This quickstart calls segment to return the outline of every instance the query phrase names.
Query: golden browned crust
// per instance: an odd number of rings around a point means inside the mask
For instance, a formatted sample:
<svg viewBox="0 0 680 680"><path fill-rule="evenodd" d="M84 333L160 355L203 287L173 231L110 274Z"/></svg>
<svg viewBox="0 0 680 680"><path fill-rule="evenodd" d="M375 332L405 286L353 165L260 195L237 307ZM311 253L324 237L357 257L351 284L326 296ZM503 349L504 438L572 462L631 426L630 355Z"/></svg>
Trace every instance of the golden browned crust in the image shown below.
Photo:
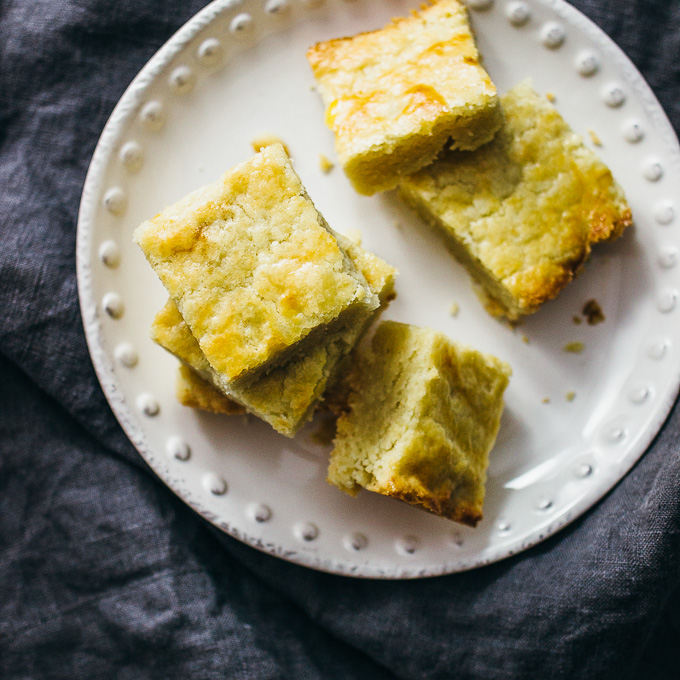
<svg viewBox="0 0 680 680"><path fill-rule="evenodd" d="M452 502L452 489L437 494L421 486L419 489L404 489L400 480L395 480L385 486L381 493L413 505L433 514L441 516L453 521L461 523L474 528L483 518L483 506L481 502L473 504L459 499Z"/></svg>

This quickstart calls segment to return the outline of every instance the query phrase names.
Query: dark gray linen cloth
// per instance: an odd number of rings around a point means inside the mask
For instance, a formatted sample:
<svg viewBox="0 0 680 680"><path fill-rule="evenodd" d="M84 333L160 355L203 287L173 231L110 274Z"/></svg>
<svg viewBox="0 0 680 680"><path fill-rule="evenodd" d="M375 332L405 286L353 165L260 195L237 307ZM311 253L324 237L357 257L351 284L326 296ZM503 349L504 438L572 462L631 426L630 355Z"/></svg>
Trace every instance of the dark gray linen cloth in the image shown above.
<svg viewBox="0 0 680 680"><path fill-rule="evenodd" d="M216 531L186 507L153 476L119 428L101 392L87 353L78 306L74 258L77 208L88 163L106 119L130 80L163 42L204 4L199 0L32 0L0 0L0 501L0 679L29 678L409 678L680 678L680 411L677 405L648 453L612 493L568 529L521 555L469 573L411 582L355 580L311 571L257 552ZM675 0L580 0L574 3L617 41L646 76L678 131L680 124L680 4Z"/></svg>

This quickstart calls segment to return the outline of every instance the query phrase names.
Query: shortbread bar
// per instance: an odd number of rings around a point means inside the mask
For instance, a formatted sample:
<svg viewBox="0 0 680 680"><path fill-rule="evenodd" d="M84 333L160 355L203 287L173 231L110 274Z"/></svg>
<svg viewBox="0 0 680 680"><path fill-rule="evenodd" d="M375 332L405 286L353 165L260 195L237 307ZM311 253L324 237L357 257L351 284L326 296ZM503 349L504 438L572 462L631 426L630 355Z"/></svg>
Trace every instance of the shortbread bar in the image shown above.
<svg viewBox="0 0 680 680"><path fill-rule="evenodd" d="M474 526L482 519L488 455L496 439L503 407L503 394L512 371L505 362L449 340L441 333L428 329L388 321L380 324L369 348L361 348L352 371L348 411L340 415L327 480L352 496L362 488L400 499L452 520Z"/></svg>
<svg viewBox="0 0 680 680"><path fill-rule="evenodd" d="M368 194L394 188L402 175L413 173L427 164L447 145L459 149L473 149L489 141L500 126L502 117L495 87L481 64L465 8L459 0L440 0L407 18L395 19L383 29L346 38L317 43L307 53L326 111L326 123L335 133L337 153L347 175L358 192Z"/></svg>
<svg viewBox="0 0 680 680"><path fill-rule="evenodd" d="M312 204L280 143L265 147L260 153L226 173L221 180L195 191L140 226L133 235L183 316L224 392L290 357L332 330L359 322L379 306L378 300Z"/></svg>
<svg viewBox="0 0 680 680"><path fill-rule="evenodd" d="M183 404L218 412L231 413L246 410L266 421L280 433L291 436L309 419L323 394L333 384L346 356L376 316L377 312L369 312L361 322L332 332L320 339L314 346L306 348L300 356L295 355L285 364L255 378L244 386L232 388L228 397L218 391L219 382L175 304L170 299L156 316L152 325L152 338L184 363L178 385L178 398ZM385 308L394 295L394 279L397 271L381 259L341 236L335 235L359 271L364 275L371 290L380 300L380 310ZM192 381L186 377L187 366L197 375ZM337 402L339 387L328 397Z"/></svg>
<svg viewBox="0 0 680 680"><path fill-rule="evenodd" d="M611 172L569 127L552 105L525 80L501 98L506 122L492 142L472 152L446 154L428 167L401 182L400 194L442 232L450 249L481 287L483 300L488 312L514 320L536 311L542 303L556 296L572 280L589 256L594 243L616 239L631 222L631 213L621 188L613 178Z"/></svg>

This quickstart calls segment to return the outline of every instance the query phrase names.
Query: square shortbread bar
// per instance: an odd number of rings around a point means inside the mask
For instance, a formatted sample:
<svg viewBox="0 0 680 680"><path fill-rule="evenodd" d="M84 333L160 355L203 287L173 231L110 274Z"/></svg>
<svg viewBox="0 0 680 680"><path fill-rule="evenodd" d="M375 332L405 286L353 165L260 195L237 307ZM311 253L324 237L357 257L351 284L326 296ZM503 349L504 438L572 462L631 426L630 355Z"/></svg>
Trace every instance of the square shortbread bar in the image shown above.
<svg viewBox="0 0 680 680"><path fill-rule="evenodd" d="M505 362L449 340L440 332L389 321L380 324L369 347L360 350L352 372L348 411L340 415L327 480L351 495L355 495L361 487L411 503L438 515L473 526L481 520L489 453L496 439L503 407L502 396L512 371Z"/></svg>
<svg viewBox="0 0 680 680"><path fill-rule="evenodd" d="M383 29L351 37L318 43L307 52L326 111L326 122L335 134L337 153L347 175L359 193L368 194L394 188L401 176L415 172L430 162L447 145L460 149L473 149L490 140L500 126L502 117L495 87L479 61L479 56L469 24L465 7L457 0L440 0L407 18L395 19Z"/></svg>
<svg viewBox="0 0 680 680"><path fill-rule="evenodd" d="M590 255L592 243L616 239L631 222L631 213L622 191L609 170L569 127L553 106L525 81L502 97L505 123L492 142L472 152L445 154L430 166L403 180L399 192L430 223L443 233L450 249L481 287L488 312L516 320L522 315L534 313L543 302L555 297L573 278Z"/></svg>
<svg viewBox="0 0 680 680"><path fill-rule="evenodd" d="M310 418L319 400L344 365L343 360L376 316L377 312L369 312L362 322L333 332L319 339L315 345L290 358L287 363L255 378L246 385L232 388L228 397L218 390L219 382L175 304L170 299L156 316L152 325L152 338L160 345L180 359L184 365L178 382L177 395L182 404L216 412L231 413L248 411L266 421L280 433L291 436ZM336 236L359 271L364 275L372 292L379 297L381 311L394 296L394 279L397 271L381 259L341 236ZM188 366L196 375L187 376Z"/></svg>
<svg viewBox="0 0 680 680"><path fill-rule="evenodd" d="M137 228L134 237L180 311L224 391L283 361L331 330L358 322L378 307L378 301L308 197L283 148L276 143L226 173L221 180L193 192Z"/></svg>

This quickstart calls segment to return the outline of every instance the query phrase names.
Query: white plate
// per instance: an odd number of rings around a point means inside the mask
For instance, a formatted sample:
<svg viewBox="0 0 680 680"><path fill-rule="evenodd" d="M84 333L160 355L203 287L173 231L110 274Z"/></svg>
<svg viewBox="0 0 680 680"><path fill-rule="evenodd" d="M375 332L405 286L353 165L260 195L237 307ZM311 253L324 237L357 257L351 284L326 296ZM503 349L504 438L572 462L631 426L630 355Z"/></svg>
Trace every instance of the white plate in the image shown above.
<svg viewBox="0 0 680 680"><path fill-rule="evenodd" d="M555 93L557 108L590 145L592 129L603 143L597 150L627 192L636 223L617 244L600 247L577 281L515 331L487 316L471 291L467 277L430 232L390 194L368 198L356 194L338 167L326 176L319 168L319 153L334 157L332 133L324 127L322 107L304 53L316 41L376 28L418 6L417 0L330 0L314 3L297 0L217 0L192 19L154 56L125 93L102 134L84 188L78 228L77 262L82 312L92 358L108 400L128 436L161 479L200 514L231 535L255 547L300 564L337 573L384 578L429 576L472 568L517 553L560 529L600 499L640 457L665 419L677 393L680 376L678 219L675 201L680 183L680 154L674 133L648 86L620 50L593 24L561 0L470 2L472 19L486 66L501 92L530 75L538 91ZM324 482L329 448L313 444L312 426L290 441L253 418L205 415L177 405L174 395L176 361L148 339L151 319L165 301L165 291L130 238L135 225L251 154L250 140L266 131L286 140L301 178L329 223L340 232L360 228L365 246L399 268L398 294L386 317L433 328L509 361L514 370L497 445L492 452L484 520L475 531L366 491L354 500ZM572 323L590 297L598 300L607 318L600 326ZM581 355L562 351L570 340L586 343ZM461 309L455 318L449 312L454 301Z"/></svg>

